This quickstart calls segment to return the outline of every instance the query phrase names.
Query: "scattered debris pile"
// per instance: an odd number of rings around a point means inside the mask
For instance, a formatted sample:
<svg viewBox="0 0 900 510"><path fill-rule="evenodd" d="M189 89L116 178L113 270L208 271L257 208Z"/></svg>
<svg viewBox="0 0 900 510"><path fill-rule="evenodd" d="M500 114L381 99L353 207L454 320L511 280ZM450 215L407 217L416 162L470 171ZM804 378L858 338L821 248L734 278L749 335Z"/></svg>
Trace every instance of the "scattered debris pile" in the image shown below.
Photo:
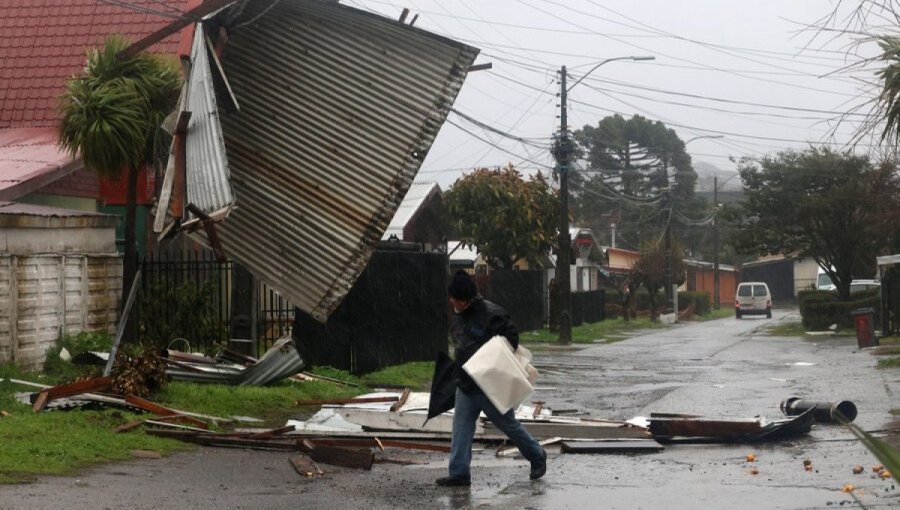
<svg viewBox="0 0 900 510"><path fill-rule="evenodd" d="M290 336L279 340L259 359L231 351L226 349L216 358L169 349L163 352L161 358L166 365L166 373L172 380L233 385L264 385L299 373L304 367L303 361L296 350Z"/></svg>

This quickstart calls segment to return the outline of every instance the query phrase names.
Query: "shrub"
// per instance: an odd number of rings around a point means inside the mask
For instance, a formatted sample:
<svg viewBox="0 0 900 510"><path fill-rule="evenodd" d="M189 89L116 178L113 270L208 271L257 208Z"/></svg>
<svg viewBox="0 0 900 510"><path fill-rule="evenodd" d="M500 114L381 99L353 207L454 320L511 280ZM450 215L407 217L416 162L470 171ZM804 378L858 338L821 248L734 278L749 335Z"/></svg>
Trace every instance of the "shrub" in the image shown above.
<svg viewBox="0 0 900 510"><path fill-rule="evenodd" d="M710 303L710 296L708 292L700 291L686 291L684 292L679 292L678 297L679 311L682 311L688 308L692 305L694 306L694 313L698 315L706 315L710 313L711 306Z"/></svg>
<svg viewBox="0 0 900 510"><path fill-rule="evenodd" d="M838 328L847 329L856 328L851 313L859 308L872 308L875 312L874 320L877 325L880 320L880 297L871 295L861 299L844 302L835 300L827 301L806 300L801 307L802 323L809 330L826 330L833 324L837 324Z"/></svg>

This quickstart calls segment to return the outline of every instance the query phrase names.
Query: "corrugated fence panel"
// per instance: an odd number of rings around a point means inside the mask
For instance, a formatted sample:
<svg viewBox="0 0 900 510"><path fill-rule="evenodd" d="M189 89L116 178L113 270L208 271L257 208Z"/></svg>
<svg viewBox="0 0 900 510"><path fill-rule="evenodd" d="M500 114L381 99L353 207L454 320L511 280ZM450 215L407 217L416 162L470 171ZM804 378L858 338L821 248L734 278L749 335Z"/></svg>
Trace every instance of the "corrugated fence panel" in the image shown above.
<svg viewBox="0 0 900 510"><path fill-rule="evenodd" d="M329 2L255 2L248 4L232 28L222 64L241 109L239 113L222 117L228 159L237 207L218 230L225 250L263 281L319 321L324 321L352 287L401 201L449 111L478 50L403 24Z"/></svg>

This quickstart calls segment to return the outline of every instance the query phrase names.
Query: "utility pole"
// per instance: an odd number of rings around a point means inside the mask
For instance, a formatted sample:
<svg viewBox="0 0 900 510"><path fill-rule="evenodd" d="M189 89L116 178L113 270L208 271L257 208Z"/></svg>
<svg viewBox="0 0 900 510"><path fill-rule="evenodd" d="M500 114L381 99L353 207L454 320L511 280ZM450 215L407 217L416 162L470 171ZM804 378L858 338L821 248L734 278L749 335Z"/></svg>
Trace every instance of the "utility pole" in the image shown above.
<svg viewBox="0 0 900 510"><path fill-rule="evenodd" d="M567 132L567 103L566 66L562 66L560 73L560 98L561 102L560 117L561 129L552 149L553 156L556 160L560 184L559 192L560 204L559 235L556 270L557 276L557 285L559 296L559 333L558 344L571 344L571 313L570 257L571 243L569 237L568 176L569 164L572 153L572 145Z"/></svg>
<svg viewBox="0 0 900 510"><path fill-rule="evenodd" d="M574 154L574 145L568 134L567 117L567 95L568 89L573 88L602 65L619 60L629 60L638 61L653 60L654 56L626 56L606 59L598 63L573 83L571 87L567 87L567 77L566 66L562 66L560 72L560 98L561 102L560 119L561 126L559 135L557 136L551 149L551 153L556 161L560 184L560 201L559 242L556 268L559 299L559 344L571 344L571 301L570 262L571 242L569 235L568 174L570 161Z"/></svg>
<svg viewBox="0 0 900 510"><path fill-rule="evenodd" d="M713 231L714 253L714 309L716 310L720 309L720 290L719 267L719 236L718 215L719 205L717 196L718 190L718 180L717 176L714 176L714 204Z"/></svg>

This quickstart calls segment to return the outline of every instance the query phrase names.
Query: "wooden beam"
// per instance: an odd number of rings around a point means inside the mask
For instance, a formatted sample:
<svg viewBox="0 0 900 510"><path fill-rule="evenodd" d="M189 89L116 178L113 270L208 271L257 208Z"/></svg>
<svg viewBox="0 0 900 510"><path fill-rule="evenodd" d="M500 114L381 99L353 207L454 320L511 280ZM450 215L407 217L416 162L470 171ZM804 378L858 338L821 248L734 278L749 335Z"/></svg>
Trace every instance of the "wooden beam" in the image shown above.
<svg viewBox="0 0 900 510"><path fill-rule="evenodd" d="M331 399L309 400L299 400L295 402L295 405L301 406L306 405L340 405L347 404L370 403L382 403L395 402L399 401L399 397L393 396L387 397L371 397L351 398Z"/></svg>
<svg viewBox="0 0 900 510"><path fill-rule="evenodd" d="M164 417L171 417L177 421L188 423L202 429L207 429L208 425L203 421L191 416L186 416L180 413L145 399L132 395L126 395L125 401L129 404L151 413Z"/></svg>
<svg viewBox="0 0 900 510"><path fill-rule="evenodd" d="M122 60L130 57L175 33L187 26L198 21L205 16L219 9L235 2L235 0L206 0L202 4L195 8L188 11L180 18L137 41L118 54L117 57Z"/></svg>
<svg viewBox="0 0 900 510"><path fill-rule="evenodd" d="M664 449L661 444L651 439L646 439L642 440L619 440L597 441L561 441L561 453L591 453L595 454L604 453L612 454L621 453L654 453L662 451Z"/></svg>
<svg viewBox="0 0 900 510"><path fill-rule="evenodd" d="M410 394L410 388L405 388L397 402L392 405L390 409L391 412L396 412L405 404L408 399Z"/></svg>

